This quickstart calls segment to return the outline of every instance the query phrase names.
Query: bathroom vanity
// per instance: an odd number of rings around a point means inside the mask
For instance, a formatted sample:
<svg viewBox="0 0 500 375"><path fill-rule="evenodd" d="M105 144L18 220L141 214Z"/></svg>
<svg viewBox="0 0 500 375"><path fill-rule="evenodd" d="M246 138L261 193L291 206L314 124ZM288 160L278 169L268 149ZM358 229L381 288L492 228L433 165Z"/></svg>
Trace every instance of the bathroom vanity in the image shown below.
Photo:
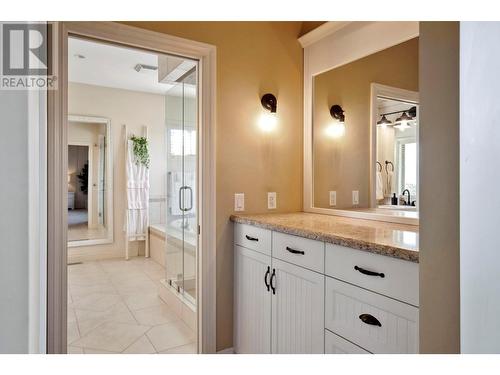
<svg viewBox="0 0 500 375"><path fill-rule="evenodd" d="M230 217L234 224L234 349L237 353L418 353L419 336L418 241L418 226L311 213L292 213L288 214L235 215Z"/></svg>

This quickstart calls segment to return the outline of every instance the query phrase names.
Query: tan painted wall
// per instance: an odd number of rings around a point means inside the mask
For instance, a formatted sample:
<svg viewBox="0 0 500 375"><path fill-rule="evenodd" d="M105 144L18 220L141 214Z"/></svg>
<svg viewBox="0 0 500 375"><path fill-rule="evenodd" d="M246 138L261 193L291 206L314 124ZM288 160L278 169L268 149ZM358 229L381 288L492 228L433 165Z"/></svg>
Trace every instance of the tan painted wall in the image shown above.
<svg viewBox="0 0 500 375"><path fill-rule="evenodd" d="M420 96L421 100L420 113L420 236L420 349L422 353L460 353L460 280L459 257L459 22L420 22Z"/></svg>
<svg viewBox="0 0 500 375"><path fill-rule="evenodd" d="M245 192L247 213L267 212L267 191L277 191L278 212L297 211L302 209L302 118L303 114L302 91L302 50L297 40L301 27L301 22L126 22L130 25L217 45L217 127L216 131L217 153L217 312L217 350L232 347L233 263L233 227L228 218L233 211L233 197L236 192ZM270 91L278 97L279 129L273 134L265 135L257 127L256 119L261 112L260 96Z"/></svg>
<svg viewBox="0 0 500 375"><path fill-rule="evenodd" d="M378 83L414 91L418 91L418 37L411 40L326 72L316 77L314 81L313 129L314 206L330 208L328 191L332 190L337 191L337 208L352 208L352 190L359 190L359 207L370 207L370 83ZM344 109L346 118L346 128L344 137L333 139L324 135L325 129L332 121L329 110L333 104L339 104Z"/></svg>
<svg viewBox="0 0 500 375"><path fill-rule="evenodd" d="M139 135L142 134L142 126L146 124L149 128L151 162L150 179L150 195L164 195L164 182L166 167L164 136L165 128L165 96L75 83L70 83L68 89L68 113L72 115L85 115L109 118L111 122L111 136L113 160L113 188L114 242L110 244L84 247L69 248L68 255L71 261L75 261L124 256L124 236L123 229L126 201L124 160L125 162L125 150L122 125L126 123L129 131ZM130 255L136 255L143 246L142 242L130 242Z"/></svg>

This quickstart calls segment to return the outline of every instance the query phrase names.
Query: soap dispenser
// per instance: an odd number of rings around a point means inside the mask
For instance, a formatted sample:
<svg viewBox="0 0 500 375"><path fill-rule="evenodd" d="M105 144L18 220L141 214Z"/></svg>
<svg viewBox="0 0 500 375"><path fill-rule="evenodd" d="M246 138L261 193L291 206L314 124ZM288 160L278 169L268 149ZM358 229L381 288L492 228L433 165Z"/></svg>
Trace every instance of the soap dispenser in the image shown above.
<svg viewBox="0 0 500 375"><path fill-rule="evenodd" d="M393 195L391 199L391 203L392 205L396 205L398 204L398 200L395 193L393 193Z"/></svg>

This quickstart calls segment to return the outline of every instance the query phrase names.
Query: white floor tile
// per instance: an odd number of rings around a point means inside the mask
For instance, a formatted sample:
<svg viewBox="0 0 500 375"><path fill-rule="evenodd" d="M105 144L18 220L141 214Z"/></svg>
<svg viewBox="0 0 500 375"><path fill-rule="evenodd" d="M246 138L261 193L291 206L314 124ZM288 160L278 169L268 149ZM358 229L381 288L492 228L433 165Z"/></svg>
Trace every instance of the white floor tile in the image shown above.
<svg viewBox="0 0 500 375"><path fill-rule="evenodd" d="M133 314L139 324L146 325L154 326L163 324L178 320L179 318L174 311L167 307L165 303L160 305L151 307L134 311L133 310Z"/></svg>
<svg viewBox="0 0 500 375"><path fill-rule="evenodd" d="M186 324L180 321L173 322L151 328L147 333L148 338L149 338L157 351L161 351L188 344L194 341L195 336L193 331L189 329Z"/></svg>
<svg viewBox="0 0 500 375"><path fill-rule="evenodd" d="M145 335L143 335L136 341L133 344L123 351L124 354L155 354L156 352L155 348L153 346L149 340Z"/></svg>
<svg viewBox="0 0 500 375"><path fill-rule="evenodd" d="M91 331L86 335L80 339L72 343L73 346L116 352L121 352L129 346L147 331L148 331L150 327L146 326L126 324L122 323L106 322L101 325L97 328Z"/></svg>
<svg viewBox="0 0 500 375"><path fill-rule="evenodd" d="M160 354L197 354L196 348L196 344L194 342L189 344L176 347L160 352Z"/></svg>
<svg viewBox="0 0 500 375"><path fill-rule="evenodd" d="M165 278L165 269L153 260L135 256L129 261L119 259L95 261L68 266L68 354L90 354L141 353L145 354L163 351L171 354L196 353L195 334L180 318L158 295L160 279ZM176 308L181 304L180 300L176 299Z"/></svg>
<svg viewBox="0 0 500 375"><path fill-rule="evenodd" d="M84 352L83 348L78 347L68 346L67 349L67 354L84 354Z"/></svg>
<svg viewBox="0 0 500 375"><path fill-rule="evenodd" d="M137 310L146 308L150 307L159 306L163 304L163 302L160 298L156 292L150 292L144 293L139 293L133 294L123 295L123 299L127 306L132 310Z"/></svg>
<svg viewBox="0 0 500 375"><path fill-rule="evenodd" d="M67 324L67 341L68 345L71 344L80 338L80 336L77 324L76 322L71 322Z"/></svg>
<svg viewBox="0 0 500 375"><path fill-rule="evenodd" d="M121 298L119 295L106 293L93 293L86 296L79 298L74 301L73 306L76 309L82 309L96 311L104 311L117 303L121 302Z"/></svg>

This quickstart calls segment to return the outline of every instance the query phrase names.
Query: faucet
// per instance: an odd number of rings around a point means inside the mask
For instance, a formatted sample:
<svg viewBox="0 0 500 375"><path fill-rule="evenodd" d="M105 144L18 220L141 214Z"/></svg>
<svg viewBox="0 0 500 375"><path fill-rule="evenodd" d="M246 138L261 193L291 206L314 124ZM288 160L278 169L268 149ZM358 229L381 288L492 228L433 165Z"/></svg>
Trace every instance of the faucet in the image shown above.
<svg viewBox="0 0 500 375"><path fill-rule="evenodd" d="M408 194L408 199L406 203L405 201L405 205L411 205L411 198L410 191L407 189L405 189L402 193L403 197L404 196L406 191Z"/></svg>

